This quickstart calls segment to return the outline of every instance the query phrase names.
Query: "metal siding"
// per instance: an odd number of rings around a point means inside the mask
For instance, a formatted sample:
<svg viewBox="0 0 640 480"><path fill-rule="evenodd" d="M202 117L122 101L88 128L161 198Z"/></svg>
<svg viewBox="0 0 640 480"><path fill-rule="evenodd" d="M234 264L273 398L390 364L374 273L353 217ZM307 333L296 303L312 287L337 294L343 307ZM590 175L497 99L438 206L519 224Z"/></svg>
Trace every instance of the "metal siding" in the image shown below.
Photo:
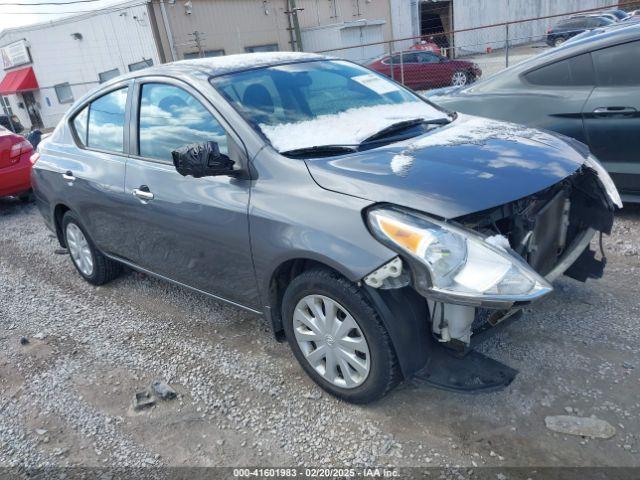
<svg viewBox="0 0 640 480"><path fill-rule="evenodd" d="M454 21L453 26L454 30L458 30L505 22L511 20L533 18L599 7L604 7L610 4L609 0L536 0L492 0L488 9L486 0L453 0ZM505 26L460 33L455 34L455 43L458 53L485 51L486 47L490 46L494 49L505 47ZM543 20L538 20L510 26L510 44L525 43L530 42L533 36L537 40L546 33L547 28L557 22L560 17Z"/></svg>

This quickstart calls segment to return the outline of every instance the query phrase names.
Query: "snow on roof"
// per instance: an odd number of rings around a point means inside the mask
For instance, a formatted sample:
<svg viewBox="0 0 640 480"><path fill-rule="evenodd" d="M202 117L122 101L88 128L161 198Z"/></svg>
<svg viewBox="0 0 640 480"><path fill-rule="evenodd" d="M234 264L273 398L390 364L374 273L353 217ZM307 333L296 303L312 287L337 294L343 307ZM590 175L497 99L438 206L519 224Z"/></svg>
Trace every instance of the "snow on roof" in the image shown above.
<svg viewBox="0 0 640 480"><path fill-rule="evenodd" d="M299 122L274 125L260 124L262 131L276 149L281 152L307 147L340 144L357 144L374 134L396 122L417 118L432 119L445 117L443 113L423 101L417 101L401 104L354 108L335 114L319 116L313 119Z"/></svg>
<svg viewBox="0 0 640 480"><path fill-rule="evenodd" d="M312 53L296 52L267 52L236 54L224 56L203 58L179 61L172 64L178 66L191 66L210 69L214 71L214 74L222 74L245 69L262 67L281 63L318 60L326 57Z"/></svg>

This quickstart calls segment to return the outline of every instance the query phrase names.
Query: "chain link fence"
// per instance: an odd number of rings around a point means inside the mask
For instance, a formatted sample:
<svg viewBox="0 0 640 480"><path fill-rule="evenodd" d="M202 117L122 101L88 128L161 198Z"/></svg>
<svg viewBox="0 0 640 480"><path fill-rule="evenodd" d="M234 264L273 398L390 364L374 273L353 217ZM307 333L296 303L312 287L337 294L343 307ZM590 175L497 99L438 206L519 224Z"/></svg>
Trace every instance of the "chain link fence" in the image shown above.
<svg viewBox="0 0 640 480"><path fill-rule="evenodd" d="M466 29L445 31L441 29L422 26L423 35L381 42L367 43L317 52L351 60L367 66L417 91L453 86L467 85L492 75L510 66L523 61L584 32L612 25L616 28L634 24L640 25L640 16L631 17L625 20L614 19L613 14L603 11L621 8L629 12L640 7L640 1L622 2L606 7L576 11L542 17L531 18Z"/></svg>

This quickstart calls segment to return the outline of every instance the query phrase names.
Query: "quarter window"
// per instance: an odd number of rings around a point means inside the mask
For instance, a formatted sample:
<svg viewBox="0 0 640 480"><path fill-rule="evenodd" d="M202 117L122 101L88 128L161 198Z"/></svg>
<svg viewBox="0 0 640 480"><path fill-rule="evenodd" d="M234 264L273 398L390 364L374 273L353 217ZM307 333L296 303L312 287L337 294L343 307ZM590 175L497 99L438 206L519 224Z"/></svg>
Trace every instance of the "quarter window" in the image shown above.
<svg viewBox="0 0 640 480"><path fill-rule="evenodd" d="M88 117L89 107L85 107L81 112L76 115L73 121L73 125L76 133L82 145L87 146L87 137Z"/></svg>
<svg viewBox="0 0 640 480"><path fill-rule="evenodd" d="M640 85L640 40L628 43L614 46L592 52L593 63L595 68L598 85L603 86L635 86Z"/></svg>
<svg viewBox="0 0 640 480"><path fill-rule="evenodd" d="M526 79L530 84L545 86L569 86L594 85L593 70L592 63L589 54L583 54L578 56L563 60L540 68L525 74Z"/></svg>
<svg viewBox="0 0 640 480"><path fill-rule="evenodd" d="M124 133L125 115L127 94L128 88L125 87L105 95L92 102L89 107L88 132L87 145L92 148L120 153L124 153Z"/></svg>
<svg viewBox="0 0 640 480"><path fill-rule="evenodd" d="M71 88L68 82L63 83L53 86L59 103L63 104L66 103L72 103L74 99Z"/></svg>
<svg viewBox="0 0 640 480"><path fill-rule="evenodd" d="M183 89L170 85L149 83L143 85L140 102L139 125L139 156L163 160L172 161L172 151L189 144L213 141L218 143L220 153L227 154L228 152L226 132L209 111L197 100Z"/></svg>

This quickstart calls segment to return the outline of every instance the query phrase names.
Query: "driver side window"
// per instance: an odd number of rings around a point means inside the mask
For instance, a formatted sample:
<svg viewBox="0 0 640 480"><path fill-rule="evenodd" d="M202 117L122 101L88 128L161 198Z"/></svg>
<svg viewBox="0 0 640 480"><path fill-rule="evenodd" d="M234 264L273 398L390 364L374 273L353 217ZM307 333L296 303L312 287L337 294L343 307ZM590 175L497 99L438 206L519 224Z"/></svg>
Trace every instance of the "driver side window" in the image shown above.
<svg viewBox="0 0 640 480"><path fill-rule="evenodd" d="M142 85L142 91L140 101L138 140L139 144L139 155L143 157L172 161L172 151L189 144L213 141L218 143L220 153L228 155L228 141L226 131L215 118L198 100L181 88L172 85L156 83L147 83Z"/></svg>

